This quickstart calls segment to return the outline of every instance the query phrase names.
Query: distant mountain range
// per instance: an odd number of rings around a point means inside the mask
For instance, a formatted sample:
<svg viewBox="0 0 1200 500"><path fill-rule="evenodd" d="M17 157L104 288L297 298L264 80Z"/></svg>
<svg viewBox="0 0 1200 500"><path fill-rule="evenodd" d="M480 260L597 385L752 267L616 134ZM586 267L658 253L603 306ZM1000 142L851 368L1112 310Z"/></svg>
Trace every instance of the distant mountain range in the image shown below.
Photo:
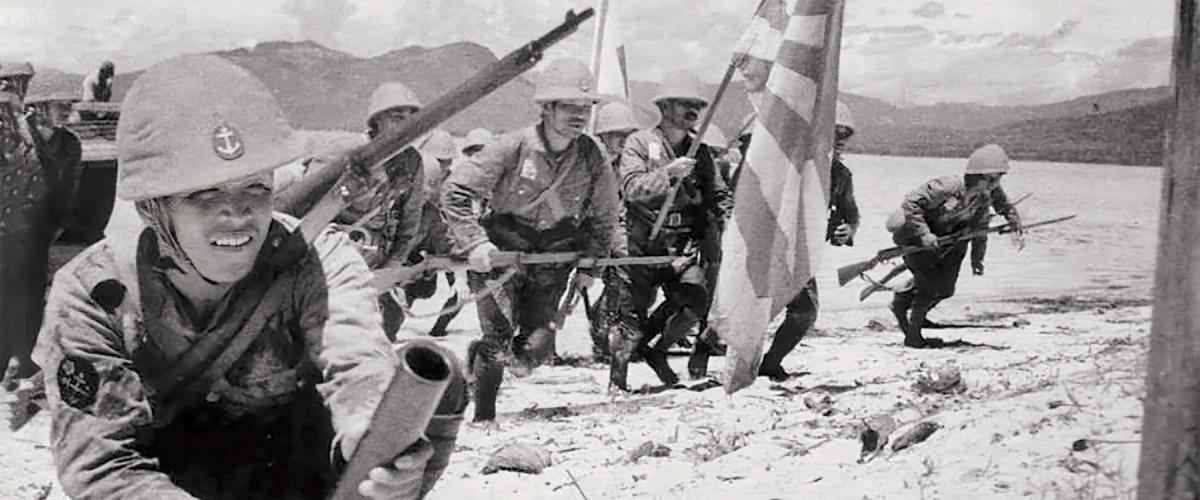
<svg viewBox="0 0 1200 500"><path fill-rule="evenodd" d="M852 109L859 132L850 145L851 151L874 154L918 156L965 157L979 145L997 141L1016 158L1028 160L1154 165L1161 165L1165 122L1169 115L1169 89L1160 87L1119 91L1037 106L987 106L971 104L937 104L902 108L877 99L845 93L841 97ZM216 52L253 72L273 91L292 124L300 129L362 131L368 98L378 83L395 80L407 83L427 104L498 58L487 47L465 41L434 48L412 46L371 58L361 58L309 42L262 42L253 48ZM537 108L532 102L534 74L519 77L443 125L457 135L479 126L495 131L520 128L537 120ZM734 134L751 109L739 82L732 83L713 120L726 134ZM78 89L82 76L40 67L30 89L31 94ZM631 82L631 91L643 125L654 123L657 114L650 102L658 86L655 82ZM118 74L114 99L120 99L140 72ZM716 85L709 85L705 92L715 95Z"/></svg>

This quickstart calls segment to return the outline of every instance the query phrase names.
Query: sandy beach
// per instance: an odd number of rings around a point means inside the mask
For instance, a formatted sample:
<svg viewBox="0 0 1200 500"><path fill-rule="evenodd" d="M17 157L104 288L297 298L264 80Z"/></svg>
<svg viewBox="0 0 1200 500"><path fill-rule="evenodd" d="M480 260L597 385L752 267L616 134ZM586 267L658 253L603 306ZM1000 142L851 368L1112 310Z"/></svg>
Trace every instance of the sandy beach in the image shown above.
<svg viewBox="0 0 1200 500"><path fill-rule="evenodd" d="M892 244L882 224L907 191L934 176L959 174L966 160L849 156L864 222L854 247L826 249L818 278L823 308L815 330L785 362L787 370L804 374L780 385L761 378L751 387L728 397L721 388L674 390L650 395L608 396L606 367L586 361L590 341L582 308L569 318L558 340L559 354L578 363L540 368L526 379L508 377L501 391L498 430L464 426L452 463L430 499L622 499L631 498L852 499L1131 498L1136 481L1161 175L1159 168L1016 162L1003 183L1011 198L1034 194L1019 207L1027 223L1076 213L1075 220L1029 233L1025 251L1017 252L1004 236L992 237L983 278L963 273L956 296L935 309L931 319L970 327L928 331L953 345L936 351L905 349L887 307L889 292L859 302L860 281L839 289L835 269ZM56 484L46 443L49 423L44 411L17 432L0 431L0 499L66 498ZM927 440L859 463L864 420L887 415L897 424L892 441L921 421L939 426ZM490 454L502 445L515 442L536 445L550 453L552 465L536 475L511 472L481 473ZM443 340L461 354L479 331L474 308L466 307ZM961 381L942 393L917 388L920 376L954 365ZM652 385L657 379L641 363L630 370L631 386ZM435 312L449 292L444 286L435 298L416 304L417 314ZM425 335L434 320L420 317L404 325L405 334ZM660 456L631 457L646 441L659 446ZM709 372L721 377L725 358L712 358ZM675 370L685 374L685 357L674 357Z"/></svg>

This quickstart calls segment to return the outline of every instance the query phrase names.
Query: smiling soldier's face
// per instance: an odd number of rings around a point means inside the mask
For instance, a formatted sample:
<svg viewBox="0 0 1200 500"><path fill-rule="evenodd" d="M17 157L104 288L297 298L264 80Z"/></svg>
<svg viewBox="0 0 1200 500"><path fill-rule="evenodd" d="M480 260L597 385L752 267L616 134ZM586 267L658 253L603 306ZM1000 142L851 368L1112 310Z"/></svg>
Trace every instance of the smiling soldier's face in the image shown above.
<svg viewBox="0 0 1200 500"><path fill-rule="evenodd" d="M212 188L181 196L171 197L171 220L180 245L203 276L218 283L233 283L247 276L253 267L268 231L272 216L272 198L273 172L269 171L238 179Z"/></svg>

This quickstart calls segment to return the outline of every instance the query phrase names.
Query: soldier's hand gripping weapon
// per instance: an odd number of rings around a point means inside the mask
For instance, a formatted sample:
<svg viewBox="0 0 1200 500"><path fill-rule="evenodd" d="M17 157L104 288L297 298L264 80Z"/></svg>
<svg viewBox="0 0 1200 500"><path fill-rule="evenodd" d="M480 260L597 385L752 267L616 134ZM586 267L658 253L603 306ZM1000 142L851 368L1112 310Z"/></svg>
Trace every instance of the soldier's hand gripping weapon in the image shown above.
<svg viewBox="0 0 1200 500"><path fill-rule="evenodd" d="M898 246L880 250L876 255L870 259L838 268L838 280L840 286L844 286L855 278L879 265L880 263L913 253L932 250L937 247L909 246ZM995 232L1003 232L1014 229L1012 224L1004 224L980 230L939 238L938 247L940 247ZM1022 225L1022 230L1026 230L1041 226L1057 223L1076 218L1075 214L1058 218L1035 223Z"/></svg>

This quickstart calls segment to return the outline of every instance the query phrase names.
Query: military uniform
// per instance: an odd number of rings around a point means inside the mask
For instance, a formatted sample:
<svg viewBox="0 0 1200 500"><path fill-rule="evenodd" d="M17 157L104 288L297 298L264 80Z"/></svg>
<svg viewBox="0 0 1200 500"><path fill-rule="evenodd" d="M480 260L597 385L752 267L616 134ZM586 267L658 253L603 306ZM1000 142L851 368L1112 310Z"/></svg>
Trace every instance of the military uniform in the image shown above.
<svg viewBox="0 0 1200 500"><path fill-rule="evenodd" d="M773 341L760 366L760 373L768 375L781 375L785 373L781 366L782 361L798 344L815 323L818 316L819 303L816 279L812 277L805 286L785 307L785 318L776 331ZM860 214L854 195L852 172L842 163L841 154L836 154L831 164L831 183L829 205L831 227L837 227L834 222L858 226L860 222ZM826 234L826 240L834 244L832 230ZM853 246L852 236L844 245Z"/></svg>
<svg viewBox="0 0 1200 500"><path fill-rule="evenodd" d="M300 156L300 147L268 90L244 70L213 56L183 56L150 67L129 92L117 137L120 158L116 196L136 203L141 223L99 241L59 270L53 281L35 357L44 372L51 420L50 445L59 481L71 498L186 499L307 499L327 496L368 425L399 363L382 331L369 269L346 235L332 228L314 236L311 244L294 232L300 221L270 210L269 171ZM447 465L465 404L465 379L453 372L451 382L426 433L434 454L377 468L398 488L423 497ZM390 488L372 478L359 485L373 491ZM196 73L210 78L198 83Z"/></svg>
<svg viewBox="0 0 1200 500"><path fill-rule="evenodd" d="M986 228L990 219L989 209L993 209L1019 227L1020 216L1002 188L998 186L990 192L969 188L962 176L947 176L931 180L906 195L900 209L903 221L893 232L893 241L899 245L920 245L923 236L930 234L940 237ZM895 293L892 308L900 323L908 338L918 338L926 315L937 303L954 295L961 264L967 253L968 241L960 241L950 245L927 251L911 253L904 257L904 262L913 275L913 287ZM970 240L972 263L981 265L986 253L987 235ZM911 309L911 318L905 318L905 313Z"/></svg>
<svg viewBox="0 0 1200 500"><path fill-rule="evenodd" d="M11 358L17 358L21 365L18 377L30 376L37 371L30 357L42 320L48 273L50 247L57 232L64 227L69 216L74 185L78 175L82 151L79 139L72 132L60 127L52 127L48 138L24 121L21 100L16 94L0 91L0 255L3 259L0 269L0 318L0 379L4 378Z"/></svg>
<svg viewBox="0 0 1200 500"><path fill-rule="evenodd" d="M675 376L665 364L665 349L679 339L665 339L651 350L647 343L668 328L667 324L677 312L690 308L693 324L705 315L709 305L706 271L719 248L715 243L732 202L729 191L719 175L706 146L699 147L694 170L682 182L661 233L655 241L648 240L650 233L670 186L664 166L687 152L694 137L685 138L679 146L672 147L661 128L637 131L627 139L620 163L620 170L627 217L628 252L631 256L654 255L692 255L696 257L681 267L631 266L623 270L628 277L630 298L639 323L638 328L625 327L617 330L624 338L610 338L613 361L612 383L623 388L625 368L635 349L639 349L664 382L673 383ZM652 315L649 311L659 287L663 289L665 301ZM686 325L672 325L668 330L676 335L687 332Z"/></svg>
<svg viewBox="0 0 1200 500"><path fill-rule="evenodd" d="M440 207L440 186L449 174L449 169L442 169L436 161L427 161L425 167L425 203L422 209L420 226L422 235L421 239L408 258L408 265L420 264L425 255L450 255L453 251L453 243L450 238L448 226L442 218ZM428 273L404 286L405 297L409 306L417 299L431 298L437 292L437 273ZM431 336L445 336L448 324L459 314L458 310L438 317L430 332ZM458 294L452 294L443 305L443 310L458 306ZM444 276L448 284L453 287L457 279L454 272L445 272Z"/></svg>
<svg viewBox="0 0 1200 500"><path fill-rule="evenodd" d="M456 166L442 187L442 212L457 248L465 251L489 241L503 251L536 252L579 251L596 258L609 255L617 219L617 189L615 177L596 141L588 135L577 136L563 152L549 152L541 124L503 135L473 157ZM552 353L553 343L549 326L556 312L559 298L567 288L571 265L526 266L498 292L480 299L476 304L484 337L469 361L477 382L475 420L494 420L494 401L503 373L502 360L511 350L535 352L544 357L546 348ZM468 272L471 289L477 293L502 273L498 269L488 273ZM479 216L484 203L490 206L489 214ZM517 346L511 346L517 334Z"/></svg>

